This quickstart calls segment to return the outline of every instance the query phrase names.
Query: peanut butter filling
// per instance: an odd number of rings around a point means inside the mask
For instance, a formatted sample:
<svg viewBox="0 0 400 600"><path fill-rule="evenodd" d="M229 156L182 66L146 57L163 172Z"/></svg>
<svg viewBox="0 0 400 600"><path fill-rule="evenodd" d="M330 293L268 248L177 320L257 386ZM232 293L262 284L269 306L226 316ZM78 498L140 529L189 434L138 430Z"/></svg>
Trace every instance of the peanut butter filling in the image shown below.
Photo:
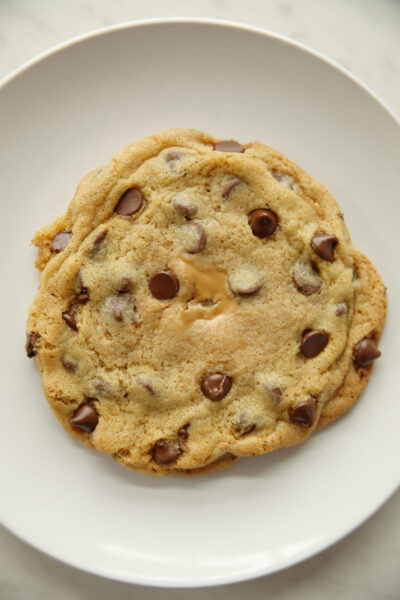
<svg viewBox="0 0 400 600"><path fill-rule="evenodd" d="M188 287L187 291L178 297L182 307L181 316L184 325L188 327L195 321L200 319L209 320L213 319L227 312L235 300L229 289L227 273L213 269L204 270L199 268L191 261L185 258L180 258L179 261L181 268L183 267L184 274Z"/></svg>

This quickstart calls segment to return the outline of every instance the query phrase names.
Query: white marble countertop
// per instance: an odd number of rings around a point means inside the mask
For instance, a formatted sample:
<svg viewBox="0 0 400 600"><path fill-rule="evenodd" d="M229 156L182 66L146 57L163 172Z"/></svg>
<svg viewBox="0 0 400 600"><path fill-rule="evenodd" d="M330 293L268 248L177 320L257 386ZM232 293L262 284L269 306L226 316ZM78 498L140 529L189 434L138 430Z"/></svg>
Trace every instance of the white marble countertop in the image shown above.
<svg viewBox="0 0 400 600"><path fill-rule="evenodd" d="M231 20L259 26L291 37L325 54L345 67L366 83L396 112L400 115L400 43L399 39L400 7L398 0L246 0L168 0L111 0L0 0L0 78L33 56L69 38L92 30L124 21L163 16L197 16ZM321 554L285 571L249 582L222 587L193 590L163 590L118 583L85 573L63 564L29 547L4 529L0 529L0 598L6 600L91 600L141 598L146 600L187 598L188 592L193 600L201 599L278 598L282 600L392 600L400 598L400 492L396 493L375 516L349 536Z"/></svg>

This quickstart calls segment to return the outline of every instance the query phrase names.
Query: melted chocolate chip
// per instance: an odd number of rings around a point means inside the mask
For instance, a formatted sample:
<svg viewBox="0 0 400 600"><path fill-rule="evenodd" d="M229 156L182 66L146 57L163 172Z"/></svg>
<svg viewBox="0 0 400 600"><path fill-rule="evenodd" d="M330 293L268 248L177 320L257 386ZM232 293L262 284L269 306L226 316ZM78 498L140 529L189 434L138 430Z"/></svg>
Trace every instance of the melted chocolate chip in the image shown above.
<svg viewBox="0 0 400 600"><path fill-rule="evenodd" d="M57 253L65 249L67 246L72 237L72 233L63 231L55 235L52 240L51 247L53 251Z"/></svg>
<svg viewBox="0 0 400 600"><path fill-rule="evenodd" d="M106 237L108 233L108 230L102 230L97 236L94 241L94 244L97 245L101 244L101 243Z"/></svg>
<svg viewBox="0 0 400 600"><path fill-rule="evenodd" d="M213 401L217 401L220 400L227 395L231 388L232 384L232 379L228 376L222 373L215 373L204 376L201 381L201 389L203 394L209 399Z"/></svg>
<svg viewBox="0 0 400 600"><path fill-rule="evenodd" d="M174 462L178 459L182 452L180 449L173 445L166 439L161 439L156 442L153 448L152 453L152 458L158 465L162 466L170 464Z"/></svg>
<svg viewBox="0 0 400 600"><path fill-rule="evenodd" d="M98 376L97 376L92 379L93 384L97 391L101 393L102 394L110 394L112 391L112 386L106 381L102 378Z"/></svg>
<svg viewBox="0 0 400 600"><path fill-rule="evenodd" d="M75 318L73 314L67 311L63 312L62 313L62 317L67 324L75 331L78 331L78 329Z"/></svg>
<svg viewBox="0 0 400 600"><path fill-rule="evenodd" d="M85 287L81 292L76 295L76 301L81 304L84 304L89 301L90 297L87 289Z"/></svg>
<svg viewBox="0 0 400 600"><path fill-rule="evenodd" d="M114 210L114 212L120 215L125 216L131 216L136 213L142 208L144 200L144 196L140 189L135 188L131 188L126 191L121 197L117 205Z"/></svg>
<svg viewBox="0 0 400 600"><path fill-rule="evenodd" d="M282 390L273 383L268 381L264 381L264 386L270 398L278 404L281 401L282 397Z"/></svg>
<svg viewBox="0 0 400 600"><path fill-rule="evenodd" d="M259 292L263 285L263 276L257 269L249 265L235 268L229 273L228 278L229 287L234 294L241 296L251 296Z"/></svg>
<svg viewBox="0 0 400 600"><path fill-rule="evenodd" d="M294 266L292 270L292 279L298 291L305 296L309 296L318 292L322 284L322 280L317 265L313 262L303 262L299 261Z"/></svg>
<svg viewBox="0 0 400 600"><path fill-rule="evenodd" d="M157 392L155 385L151 382L149 378L145 376L138 376L137 378L137 382L145 388L151 395L155 395Z"/></svg>
<svg viewBox="0 0 400 600"><path fill-rule="evenodd" d="M256 429L256 425L251 419L247 413L241 412L237 417L234 426L234 432L241 436L247 435L251 433Z"/></svg>
<svg viewBox="0 0 400 600"><path fill-rule="evenodd" d="M121 293L125 293L127 292L133 287L134 283L133 279L127 276L123 276L125 277L122 277L121 282L119 288L119 292Z"/></svg>
<svg viewBox="0 0 400 600"><path fill-rule="evenodd" d="M253 234L258 237L262 239L268 237L272 235L276 229L278 224L278 218L275 213L268 209L256 209L251 212L248 216L248 221Z"/></svg>
<svg viewBox="0 0 400 600"><path fill-rule="evenodd" d="M234 290L231 288L234 293L240 296L251 296L256 294L260 291L262 287L262 283L260 283L252 286L246 287L244 286L240 288L239 286Z"/></svg>
<svg viewBox="0 0 400 600"><path fill-rule="evenodd" d="M227 198L235 187L239 185L239 184L243 182L243 180L236 177L227 182L227 183L222 194L222 198Z"/></svg>
<svg viewBox="0 0 400 600"><path fill-rule="evenodd" d="M291 190L294 190L295 186L298 186L298 182L292 176L287 173L280 171L273 170L271 173L274 178L283 186Z"/></svg>
<svg viewBox="0 0 400 600"><path fill-rule="evenodd" d="M319 287L313 286L306 284L298 285L294 277L293 278L293 282L295 283L297 290L301 293L306 296L309 296L319 291Z"/></svg>
<svg viewBox="0 0 400 600"><path fill-rule="evenodd" d="M269 390L270 395L275 402L278 403L280 402L282 397L282 393L281 389L277 387L274 387Z"/></svg>
<svg viewBox="0 0 400 600"><path fill-rule="evenodd" d="M316 401L314 398L310 398L297 404L293 408L289 409L289 413L291 421L296 423L300 423L303 427L308 428L312 426L314 422L316 409Z"/></svg>
<svg viewBox="0 0 400 600"><path fill-rule="evenodd" d="M84 285L82 277L82 274L80 270L78 270L75 277L76 285L77 289L83 292L87 292L87 288Z"/></svg>
<svg viewBox="0 0 400 600"><path fill-rule="evenodd" d="M207 240L207 235L205 229L201 224L197 222L192 221L182 226L183 231L187 231L184 247L185 250L190 253L197 253L202 251L205 247Z"/></svg>
<svg viewBox="0 0 400 600"><path fill-rule="evenodd" d="M124 312L127 307L127 303L126 298L122 295L116 295L111 298L110 304L113 316L118 322L123 322L123 316Z"/></svg>
<svg viewBox="0 0 400 600"><path fill-rule="evenodd" d="M348 308L347 303L343 302L339 304L338 304L335 312L336 316L340 316L347 312Z"/></svg>
<svg viewBox="0 0 400 600"><path fill-rule="evenodd" d="M172 204L174 208L180 215L185 217L190 218L196 215L198 211L198 207L190 201L190 197L185 194L185 192L180 193L176 193L172 199Z"/></svg>
<svg viewBox="0 0 400 600"><path fill-rule="evenodd" d="M27 356L30 358L34 357L37 353L36 349L36 345L40 337L38 333L33 332L29 332L31 333L27 333L26 340L25 348Z"/></svg>
<svg viewBox="0 0 400 600"><path fill-rule="evenodd" d="M331 235L322 233L318 233L313 236L310 244L315 253L321 258L327 261L332 262L334 258L334 251L338 244L339 240L335 235Z"/></svg>
<svg viewBox="0 0 400 600"><path fill-rule="evenodd" d="M66 369L70 371L74 371L76 368L76 363L75 363L72 361L63 356L61 359L62 364L65 368Z"/></svg>
<svg viewBox="0 0 400 600"><path fill-rule="evenodd" d="M179 289L179 282L178 278L173 271L166 269L159 272L153 275L149 281L148 286L152 295L156 298L161 300L174 298Z"/></svg>
<svg viewBox="0 0 400 600"><path fill-rule="evenodd" d="M178 436L183 440L181 441L185 442L188 440L189 436L188 427L189 429L190 423L186 423L185 425L178 430Z"/></svg>
<svg viewBox="0 0 400 600"><path fill-rule="evenodd" d="M375 342L372 338L365 337L359 342L355 346L353 352L353 357L355 364L359 367L364 368L370 365L373 361L381 356L381 352L379 351Z"/></svg>
<svg viewBox="0 0 400 600"><path fill-rule="evenodd" d="M300 346L303 354L307 358L312 358L316 356L324 350L329 341L329 335L325 331L319 330L312 330L308 331L303 335Z"/></svg>
<svg viewBox="0 0 400 600"><path fill-rule="evenodd" d="M221 152L229 152L242 153L244 152L244 148L241 144L236 141L232 140L224 140L226 141L222 141L215 144L214 149Z"/></svg>
<svg viewBox="0 0 400 600"><path fill-rule="evenodd" d="M92 432L96 427L98 423L98 414L95 408L89 403L83 403L78 409L70 421L70 424L75 428L88 433Z"/></svg>
<svg viewBox="0 0 400 600"><path fill-rule="evenodd" d="M175 151L171 151L166 155L165 159L167 163L179 160L184 156L181 152Z"/></svg>
<svg viewBox="0 0 400 600"><path fill-rule="evenodd" d="M255 286L250 288L238 290L236 293L241 296L250 296L254 295L260 291L262 287L262 284L259 284Z"/></svg>

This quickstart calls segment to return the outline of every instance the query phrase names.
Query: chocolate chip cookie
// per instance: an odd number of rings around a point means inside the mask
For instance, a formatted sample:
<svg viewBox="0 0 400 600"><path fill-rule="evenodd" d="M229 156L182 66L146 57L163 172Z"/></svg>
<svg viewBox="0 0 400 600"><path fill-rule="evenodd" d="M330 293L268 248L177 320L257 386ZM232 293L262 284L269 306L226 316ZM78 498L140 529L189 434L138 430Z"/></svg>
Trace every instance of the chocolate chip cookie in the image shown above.
<svg viewBox="0 0 400 600"><path fill-rule="evenodd" d="M137 141L115 155L109 164L84 176L64 216L35 234L34 242L38 249L37 267L42 271L39 289L28 314L26 352L37 359L49 404L66 430L89 446L111 455L119 462L146 474L197 473L223 469L240 457L259 454L301 442L318 427L340 416L354 404L368 380L374 360L381 356L377 347L386 314L385 287L371 262L353 246L338 205L328 190L280 153L258 142L242 145L234 140L218 141L200 131L175 129Z"/></svg>

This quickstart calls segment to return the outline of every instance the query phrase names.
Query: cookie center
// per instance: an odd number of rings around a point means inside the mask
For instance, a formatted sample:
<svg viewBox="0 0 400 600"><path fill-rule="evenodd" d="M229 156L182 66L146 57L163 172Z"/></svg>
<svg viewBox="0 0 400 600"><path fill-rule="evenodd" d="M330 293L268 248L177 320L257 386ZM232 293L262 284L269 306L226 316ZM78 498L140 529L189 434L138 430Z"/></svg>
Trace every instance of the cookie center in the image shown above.
<svg viewBox="0 0 400 600"><path fill-rule="evenodd" d="M226 313L234 302L234 297L229 290L228 283L228 278L226 272L213 269L204 270L200 269L191 261L185 258L180 258L179 262L184 272L185 278L188 283L187 291L180 296L181 306L181 319L184 325L188 327L195 321L201 319L206 320L210 320Z"/></svg>

